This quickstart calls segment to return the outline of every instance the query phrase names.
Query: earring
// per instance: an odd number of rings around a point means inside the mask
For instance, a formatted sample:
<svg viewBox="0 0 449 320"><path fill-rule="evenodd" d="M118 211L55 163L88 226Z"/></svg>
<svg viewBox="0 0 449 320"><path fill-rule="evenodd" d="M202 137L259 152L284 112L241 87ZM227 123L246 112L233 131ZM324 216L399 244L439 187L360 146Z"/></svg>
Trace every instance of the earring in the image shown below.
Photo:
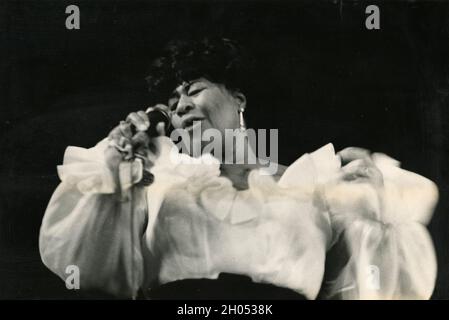
<svg viewBox="0 0 449 320"><path fill-rule="evenodd" d="M239 119L240 131L244 131L246 130L246 126L245 121L243 115L243 113L245 109L242 107L240 107L238 111L239 115Z"/></svg>

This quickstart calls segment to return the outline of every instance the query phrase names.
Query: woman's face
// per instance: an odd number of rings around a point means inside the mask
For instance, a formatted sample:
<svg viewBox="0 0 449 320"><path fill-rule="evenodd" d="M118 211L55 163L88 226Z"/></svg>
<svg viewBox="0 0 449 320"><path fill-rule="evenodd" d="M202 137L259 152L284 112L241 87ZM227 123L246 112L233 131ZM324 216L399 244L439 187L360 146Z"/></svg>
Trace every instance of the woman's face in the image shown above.
<svg viewBox="0 0 449 320"><path fill-rule="evenodd" d="M194 128L201 122L201 131L212 128L218 129L223 135L225 129L235 129L239 127L239 117L238 112L239 108L245 108L246 101L245 97L242 93L229 91L224 85L220 84L214 83L204 78L200 78L182 84L174 90L168 102L168 106L172 112L172 123L175 129L181 128L187 130L191 136Z"/></svg>

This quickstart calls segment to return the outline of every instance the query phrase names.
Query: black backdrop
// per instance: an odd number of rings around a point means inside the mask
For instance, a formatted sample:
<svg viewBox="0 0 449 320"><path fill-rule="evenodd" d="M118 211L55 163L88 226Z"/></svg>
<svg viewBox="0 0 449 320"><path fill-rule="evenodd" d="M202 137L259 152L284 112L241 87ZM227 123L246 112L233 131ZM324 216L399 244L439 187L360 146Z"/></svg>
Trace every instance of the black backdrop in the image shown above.
<svg viewBox="0 0 449 320"><path fill-rule="evenodd" d="M288 165L301 155L330 142L338 149L348 146L359 146L386 153L402 162L403 167L429 177L439 185L440 201L429 228L437 249L439 272L434 298L449 298L448 136L449 54L449 7L445 2L429 1L368 2L358 1L245 1L226 2L172 1L4 1L0 4L0 298L71 298L86 297L81 293L67 290L63 282L41 264L37 244L40 223L48 201L57 184L56 165L61 163L66 145L92 146L130 112L147 106L149 99L144 80L148 64L163 44L173 38L221 35L237 39L254 53L259 62L254 91L248 99L248 123L259 128L280 128L279 152L280 162ZM381 30L365 29L365 6L377 3L381 14ZM78 5L81 12L81 30L65 29L65 7L70 4Z"/></svg>

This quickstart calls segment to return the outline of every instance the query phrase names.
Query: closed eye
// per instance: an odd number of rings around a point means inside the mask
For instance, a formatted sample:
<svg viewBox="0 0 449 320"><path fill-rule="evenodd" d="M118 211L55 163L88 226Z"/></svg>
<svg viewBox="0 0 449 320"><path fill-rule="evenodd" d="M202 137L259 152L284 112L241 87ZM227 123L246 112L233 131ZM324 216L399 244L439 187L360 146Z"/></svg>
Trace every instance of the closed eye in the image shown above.
<svg viewBox="0 0 449 320"><path fill-rule="evenodd" d="M188 92L188 96L194 96L198 94L206 88L199 88L197 89L193 89Z"/></svg>

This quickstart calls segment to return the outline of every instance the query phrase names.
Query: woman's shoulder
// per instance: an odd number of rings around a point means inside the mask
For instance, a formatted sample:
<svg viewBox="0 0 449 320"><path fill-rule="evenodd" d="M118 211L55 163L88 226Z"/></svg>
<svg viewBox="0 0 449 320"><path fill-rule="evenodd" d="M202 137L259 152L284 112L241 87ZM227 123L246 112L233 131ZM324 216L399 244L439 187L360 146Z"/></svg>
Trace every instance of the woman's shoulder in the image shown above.
<svg viewBox="0 0 449 320"><path fill-rule="evenodd" d="M334 175L341 167L341 162L339 156L336 155L334 147L332 143L328 143L314 151L300 155L289 165L279 165L275 178L281 185L290 186L295 186L301 181L304 183L313 183L324 180Z"/></svg>

